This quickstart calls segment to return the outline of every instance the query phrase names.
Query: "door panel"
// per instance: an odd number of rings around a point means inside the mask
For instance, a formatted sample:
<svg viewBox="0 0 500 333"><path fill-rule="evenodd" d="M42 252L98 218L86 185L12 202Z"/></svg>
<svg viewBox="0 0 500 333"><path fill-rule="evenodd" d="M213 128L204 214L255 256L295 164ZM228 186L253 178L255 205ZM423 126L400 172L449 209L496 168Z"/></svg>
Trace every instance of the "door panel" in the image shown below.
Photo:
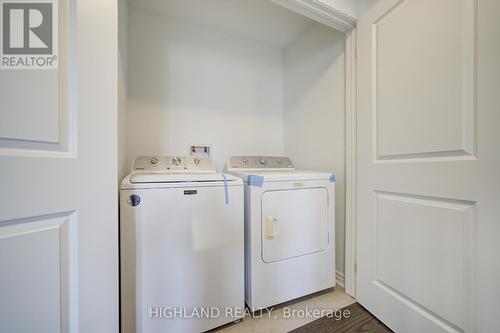
<svg viewBox="0 0 500 333"><path fill-rule="evenodd" d="M383 192L376 192L377 207L375 247L377 251L375 267L376 273L375 285L385 287L404 298L411 299L422 307L459 327L464 327L470 320L470 311L464 311L472 300L471 295L472 288L470 274L473 269L471 259L473 248L473 230L474 202Z"/></svg>
<svg viewBox="0 0 500 333"><path fill-rule="evenodd" d="M325 250L328 246L329 239L328 220L329 209L328 202L328 191L324 188L311 188L309 189L266 191L262 196L261 240L262 244L262 260L268 263Z"/></svg>
<svg viewBox="0 0 500 333"><path fill-rule="evenodd" d="M491 235L500 235L500 155L498 151L500 115L498 89L500 85L500 2L493 0L380 0L358 23L358 153L357 296L359 302L396 332L485 332L500 331L500 325L495 317L500 311L500 303L495 284L500 278L500 262L493 259L494 253L500 253L500 245Z"/></svg>
<svg viewBox="0 0 500 333"><path fill-rule="evenodd" d="M3 69L0 76L1 108L2 123L0 121L0 155L15 156L72 156L75 150L76 136L75 119L76 115L74 90L76 86L75 57L75 4L69 0L53 2L54 10L58 15L53 19L53 23L58 29L58 37L53 42L53 47L58 50L54 53L58 59L58 69Z"/></svg>
<svg viewBox="0 0 500 333"><path fill-rule="evenodd" d="M0 293L2 297L0 304L0 311L2 318L0 325L2 332L68 332L70 324L75 324L72 318L76 313L77 305L75 295L72 291L76 289L76 267L70 264L76 262L75 215L70 213L59 216L50 216L6 223L0 228L0 253L8 255L0 256L0 265L2 272L0 287ZM37 314L26 321L26 311L22 311L27 305L37 309Z"/></svg>
<svg viewBox="0 0 500 333"><path fill-rule="evenodd" d="M118 332L117 173L116 140L117 115L116 96L116 1L89 0L83 1L65 0L56 2L53 22L59 39L52 44L57 51L58 69L0 69L0 331L6 332Z"/></svg>
<svg viewBox="0 0 500 333"><path fill-rule="evenodd" d="M0 89L2 92L2 116L3 120L0 124L0 147L6 148L14 144L13 140L20 140L27 143L32 142L31 147L35 143L59 143L59 92L58 94L59 81L58 74L67 75L66 71L47 71L37 70L33 71L21 70L13 70L4 72L0 81ZM30 98L20 98L19 90L30 96ZM69 109L65 108L60 111L67 112ZM24 145L26 149L30 145ZM38 84L42 82L45 84Z"/></svg>
<svg viewBox="0 0 500 333"><path fill-rule="evenodd" d="M375 16L371 30L372 46L372 96L374 124L373 133L375 160L405 159L410 157L473 156L473 142L475 102L475 66L476 12L473 0L459 1L453 0L425 1L421 2L400 0L389 6Z"/></svg>

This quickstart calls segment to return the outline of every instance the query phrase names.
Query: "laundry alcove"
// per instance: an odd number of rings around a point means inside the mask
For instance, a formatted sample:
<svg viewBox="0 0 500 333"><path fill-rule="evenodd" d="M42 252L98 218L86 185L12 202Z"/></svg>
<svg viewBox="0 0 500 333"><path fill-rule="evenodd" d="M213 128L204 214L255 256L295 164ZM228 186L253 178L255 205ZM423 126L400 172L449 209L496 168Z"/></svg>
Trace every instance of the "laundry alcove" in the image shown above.
<svg viewBox="0 0 500 333"><path fill-rule="evenodd" d="M168 0L130 0L119 12L120 32L119 38L120 58L120 115L119 119L120 147L120 176L124 176L132 160L139 155L187 155L191 144L211 145L211 155L218 170L222 170L228 157L232 155L270 155L290 157L297 168L328 171L336 174L336 269L338 278L344 277L346 128L345 109L346 62L344 33L267 0Z"/></svg>

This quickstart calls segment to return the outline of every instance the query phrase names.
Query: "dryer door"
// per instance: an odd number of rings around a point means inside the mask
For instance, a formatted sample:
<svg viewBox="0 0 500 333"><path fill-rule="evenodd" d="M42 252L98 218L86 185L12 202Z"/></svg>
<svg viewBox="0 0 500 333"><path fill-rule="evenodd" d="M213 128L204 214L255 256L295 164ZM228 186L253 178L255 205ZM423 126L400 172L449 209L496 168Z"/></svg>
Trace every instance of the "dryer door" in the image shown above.
<svg viewBox="0 0 500 333"><path fill-rule="evenodd" d="M264 192L262 196L261 236L262 252L262 258L264 262L269 263L322 251L328 247L329 239L329 232L328 223L329 219L328 192L326 188L303 188L301 189L277 190Z"/></svg>

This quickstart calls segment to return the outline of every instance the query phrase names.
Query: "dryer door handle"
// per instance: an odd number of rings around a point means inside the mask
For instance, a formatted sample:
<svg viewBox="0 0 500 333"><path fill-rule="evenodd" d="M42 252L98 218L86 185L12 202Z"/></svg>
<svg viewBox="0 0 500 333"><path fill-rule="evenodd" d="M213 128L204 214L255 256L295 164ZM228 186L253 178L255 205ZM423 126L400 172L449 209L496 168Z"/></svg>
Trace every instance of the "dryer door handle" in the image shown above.
<svg viewBox="0 0 500 333"><path fill-rule="evenodd" d="M269 215L266 219L265 234L267 240L271 240L275 238L278 235L279 231L278 221L276 217L270 216Z"/></svg>

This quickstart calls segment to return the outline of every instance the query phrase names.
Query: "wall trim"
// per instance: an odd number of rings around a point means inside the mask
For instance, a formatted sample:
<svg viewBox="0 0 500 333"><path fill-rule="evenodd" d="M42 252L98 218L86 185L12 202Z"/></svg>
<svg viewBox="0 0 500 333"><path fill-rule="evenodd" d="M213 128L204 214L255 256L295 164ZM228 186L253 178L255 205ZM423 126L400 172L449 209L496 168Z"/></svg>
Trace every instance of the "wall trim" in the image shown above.
<svg viewBox="0 0 500 333"><path fill-rule="evenodd" d="M356 198L357 178L357 108L356 104L357 92L357 75L356 71L357 67L356 44L356 28L346 33L346 43L345 47L346 59L346 203L345 246L345 267L344 272L345 292L352 297L356 298L356 216L357 202Z"/></svg>
<svg viewBox="0 0 500 333"><path fill-rule="evenodd" d="M341 287L344 288L345 288L344 274L342 272L338 271L336 271L336 285Z"/></svg>
<svg viewBox="0 0 500 333"><path fill-rule="evenodd" d="M316 0L270 0L274 3L281 6L296 12L302 15L319 22L331 27L342 32L347 32L355 28L357 20L358 19L333 7Z"/></svg>

